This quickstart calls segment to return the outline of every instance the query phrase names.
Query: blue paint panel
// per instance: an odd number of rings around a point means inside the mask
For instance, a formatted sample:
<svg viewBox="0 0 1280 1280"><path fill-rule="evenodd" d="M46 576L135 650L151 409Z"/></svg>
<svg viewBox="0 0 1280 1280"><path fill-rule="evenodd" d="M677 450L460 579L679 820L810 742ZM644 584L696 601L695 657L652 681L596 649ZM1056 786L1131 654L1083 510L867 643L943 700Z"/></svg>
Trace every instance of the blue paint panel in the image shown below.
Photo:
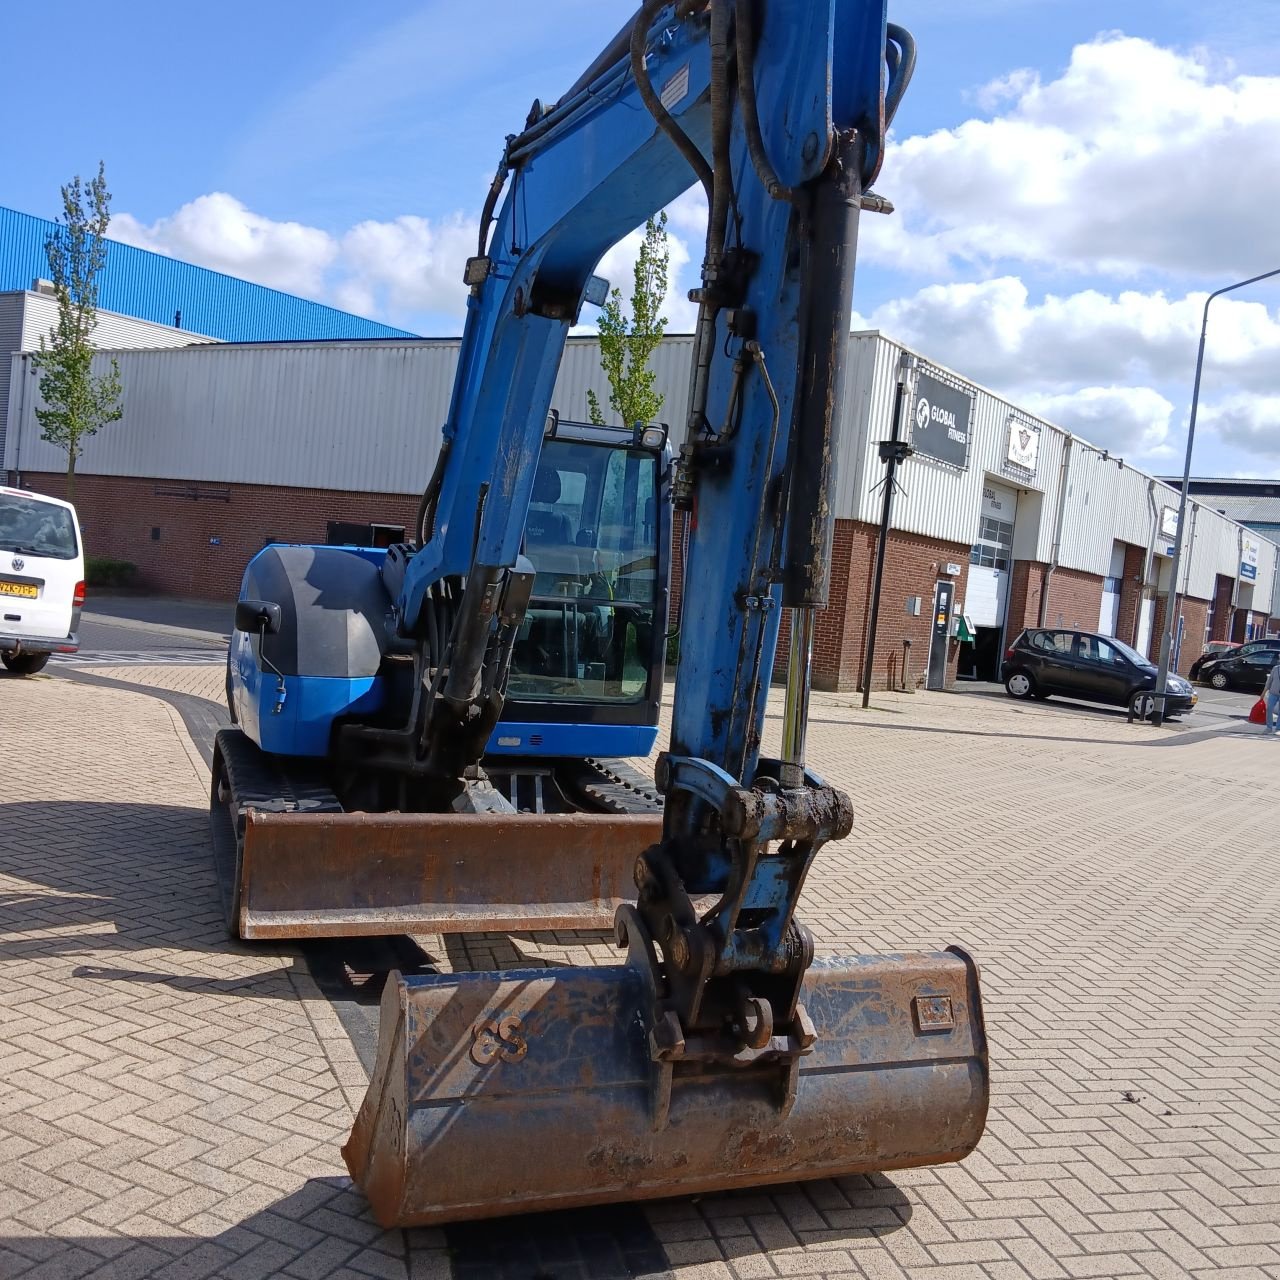
<svg viewBox="0 0 1280 1280"><path fill-rule="evenodd" d="M172 327L177 311L181 312L181 329L230 342L406 338L416 335L286 293L108 239L106 263L100 281L99 309ZM58 224L0 206L0 291L30 290L33 280L50 274L43 244Z"/></svg>
<svg viewBox="0 0 1280 1280"><path fill-rule="evenodd" d="M486 747L486 755L499 756L572 757L642 757L648 755L657 739L658 727L651 725L622 725L503 722L497 726Z"/></svg>
<svg viewBox="0 0 1280 1280"><path fill-rule="evenodd" d="M380 678L345 679L297 676L285 678L285 700L279 714L274 714L277 683L275 676L259 674L259 698L252 702L249 716L242 720L242 727L265 751L274 754L325 758L329 753L331 730L335 718L348 713L371 714L380 709L384 692Z"/></svg>

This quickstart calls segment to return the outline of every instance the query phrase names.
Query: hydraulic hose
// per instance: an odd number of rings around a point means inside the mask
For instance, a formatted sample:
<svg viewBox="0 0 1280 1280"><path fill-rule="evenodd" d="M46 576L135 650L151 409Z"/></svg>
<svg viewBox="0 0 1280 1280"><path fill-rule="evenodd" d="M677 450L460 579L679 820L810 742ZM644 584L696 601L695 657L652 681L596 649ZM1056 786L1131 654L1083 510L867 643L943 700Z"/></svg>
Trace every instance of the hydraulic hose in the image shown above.
<svg viewBox="0 0 1280 1280"><path fill-rule="evenodd" d="M754 76L754 62L756 41L755 18L755 0L738 0L736 8L736 46L738 69L739 93L748 150L759 180L771 198L787 202L800 209L803 199L799 192L781 182L767 155L760 126Z"/></svg>
<svg viewBox="0 0 1280 1280"><path fill-rule="evenodd" d="M728 60L729 56L730 0L712 0L710 15L710 37L711 65L710 72L713 166L712 174L713 192L709 213L707 251L707 260L716 263L724 251L728 218L733 192L732 165L730 145L732 107L730 96Z"/></svg>
<svg viewBox="0 0 1280 1280"><path fill-rule="evenodd" d="M913 37L906 29L890 22L886 29L887 38L898 48L887 50L887 60L889 64L889 81L885 96L885 129L890 126L903 96L912 78L916 62L916 45Z"/></svg>
<svg viewBox="0 0 1280 1280"><path fill-rule="evenodd" d="M446 439L441 446L432 475L420 501L416 519L416 525L419 547L424 547L433 535L436 507L447 461L452 443Z"/></svg>
<svg viewBox="0 0 1280 1280"><path fill-rule="evenodd" d="M632 72L642 100L657 124L668 136L692 168L705 190L709 205L714 202L714 182L711 168L697 146L671 116L653 88L645 61L649 28L657 14L670 0L646 0L636 18L630 37L630 52Z"/></svg>

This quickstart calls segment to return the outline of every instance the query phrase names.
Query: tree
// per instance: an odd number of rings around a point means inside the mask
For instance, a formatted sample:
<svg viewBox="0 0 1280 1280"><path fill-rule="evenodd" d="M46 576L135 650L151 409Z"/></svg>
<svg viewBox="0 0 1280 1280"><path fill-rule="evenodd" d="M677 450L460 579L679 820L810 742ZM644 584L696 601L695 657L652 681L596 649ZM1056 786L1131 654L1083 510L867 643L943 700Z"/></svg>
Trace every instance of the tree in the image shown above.
<svg viewBox="0 0 1280 1280"><path fill-rule="evenodd" d="M40 374L39 391L45 406L35 409L44 440L67 451L67 500L74 501L75 464L82 451L82 441L121 416L119 368L113 357L109 372L95 377L91 368L93 350L90 340L97 323L98 278L105 263L110 194L106 187L104 167L101 161L96 179L84 184L78 175L61 190L64 215L46 241L45 250L58 309L57 323L40 342L40 351L33 356L33 365Z"/></svg>
<svg viewBox="0 0 1280 1280"><path fill-rule="evenodd" d="M601 313L599 324L601 363L611 387L609 403L625 425L654 421L661 409L664 397L655 390L655 376L647 362L664 335L668 319L659 313L668 287L669 251L666 228L666 212L648 220L635 266L630 322L624 313L621 289L613 289ZM588 391L590 421L597 425L606 425L605 415L595 391Z"/></svg>

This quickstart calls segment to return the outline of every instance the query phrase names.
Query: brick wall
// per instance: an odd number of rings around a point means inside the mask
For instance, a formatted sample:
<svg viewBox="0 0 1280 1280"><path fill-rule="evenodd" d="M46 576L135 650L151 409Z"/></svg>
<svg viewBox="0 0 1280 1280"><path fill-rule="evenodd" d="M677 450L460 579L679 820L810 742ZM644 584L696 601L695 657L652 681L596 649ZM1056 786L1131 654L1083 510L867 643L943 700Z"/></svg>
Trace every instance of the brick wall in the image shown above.
<svg viewBox="0 0 1280 1280"><path fill-rule="evenodd" d="M1041 626L1041 596L1047 589L1048 599L1043 625L1096 631L1099 623L1103 585L1103 577L1061 567L1049 574L1049 566L1040 562L1020 560L1014 562L1011 572L1007 618L1007 634L1013 639L1023 628Z"/></svg>
<svg viewBox="0 0 1280 1280"><path fill-rule="evenodd" d="M932 626L932 609L935 586L947 563L959 563L962 572L954 580L957 606L964 599L967 586L970 546L893 530L889 534L875 648L872 689L901 683L905 639L910 641L910 684L922 687L926 675ZM837 521L837 536L844 529L850 545L849 573L842 643L837 663L818 670L815 663L815 687L845 691L859 687L866 654L866 633L871 603L878 527L860 522ZM954 683L960 644L949 642L947 685ZM919 616L906 613L907 598L921 597Z"/></svg>
<svg viewBox="0 0 1280 1280"><path fill-rule="evenodd" d="M1232 600L1235 583L1232 577L1216 574L1214 600L1212 633L1208 639L1222 641L1229 639L1232 623Z"/></svg>
<svg viewBox="0 0 1280 1280"><path fill-rule="evenodd" d="M244 485L195 485L189 482L86 475L76 477L75 498L87 555L129 561L138 567L140 585L162 593L203 598L235 598L246 563L270 540L325 542L328 520L413 525L419 496ZM26 473L23 481L35 490L57 496L65 494L65 475Z"/></svg>
<svg viewBox="0 0 1280 1280"><path fill-rule="evenodd" d="M1144 547L1126 544L1116 635L1120 639L1132 645L1136 645L1143 587L1142 578L1145 564L1146 554Z"/></svg>
<svg viewBox="0 0 1280 1280"><path fill-rule="evenodd" d="M1103 577L1059 566L1053 573L1047 583L1048 605L1045 626L1074 628L1089 631L1096 631L1099 623L1103 585Z"/></svg>
<svg viewBox="0 0 1280 1280"><path fill-rule="evenodd" d="M1011 570L1007 613L1006 635L1011 642L1023 629L1039 626L1039 609L1046 567L1043 563L1023 560L1015 560Z"/></svg>
<svg viewBox="0 0 1280 1280"><path fill-rule="evenodd" d="M1203 653L1209 601L1191 597L1179 597L1180 613L1185 620L1183 640L1176 667L1170 669L1186 676L1193 662ZM1166 624L1167 598L1163 593L1155 601L1150 657L1151 661L1158 663L1161 642ZM1172 639L1176 643L1176 633Z"/></svg>

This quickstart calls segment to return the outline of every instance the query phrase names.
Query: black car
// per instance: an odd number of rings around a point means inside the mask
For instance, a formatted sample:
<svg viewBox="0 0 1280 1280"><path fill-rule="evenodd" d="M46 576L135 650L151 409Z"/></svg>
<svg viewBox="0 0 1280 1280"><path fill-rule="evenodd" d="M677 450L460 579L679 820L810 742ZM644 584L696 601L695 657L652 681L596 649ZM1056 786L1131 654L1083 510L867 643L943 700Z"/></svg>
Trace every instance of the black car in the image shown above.
<svg viewBox="0 0 1280 1280"><path fill-rule="evenodd" d="M1060 629L1027 629L1007 648L1000 674L1010 697L1046 699L1052 694L1127 707L1136 694L1155 689L1158 668L1130 646L1114 638L1094 633ZM1175 674L1168 675L1166 711L1174 714L1191 710L1198 700L1189 682Z"/></svg>
<svg viewBox="0 0 1280 1280"><path fill-rule="evenodd" d="M1204 663L1199 672L1199 679L1217 689L1238 689L1261 692L1271 669L1280 657L1280 638L1249 642L1215 660Z"/></svg>
<svg viewBox="0 0 1280 1280"><path fill-rule="evenodd" d="M1240 647L1239 642L1219 641L1211 641L1206 644L1204 651L1192 664L1186 677L1194 683L1200 680L1202 669L1207 665L1229 655Z"/></svg>

